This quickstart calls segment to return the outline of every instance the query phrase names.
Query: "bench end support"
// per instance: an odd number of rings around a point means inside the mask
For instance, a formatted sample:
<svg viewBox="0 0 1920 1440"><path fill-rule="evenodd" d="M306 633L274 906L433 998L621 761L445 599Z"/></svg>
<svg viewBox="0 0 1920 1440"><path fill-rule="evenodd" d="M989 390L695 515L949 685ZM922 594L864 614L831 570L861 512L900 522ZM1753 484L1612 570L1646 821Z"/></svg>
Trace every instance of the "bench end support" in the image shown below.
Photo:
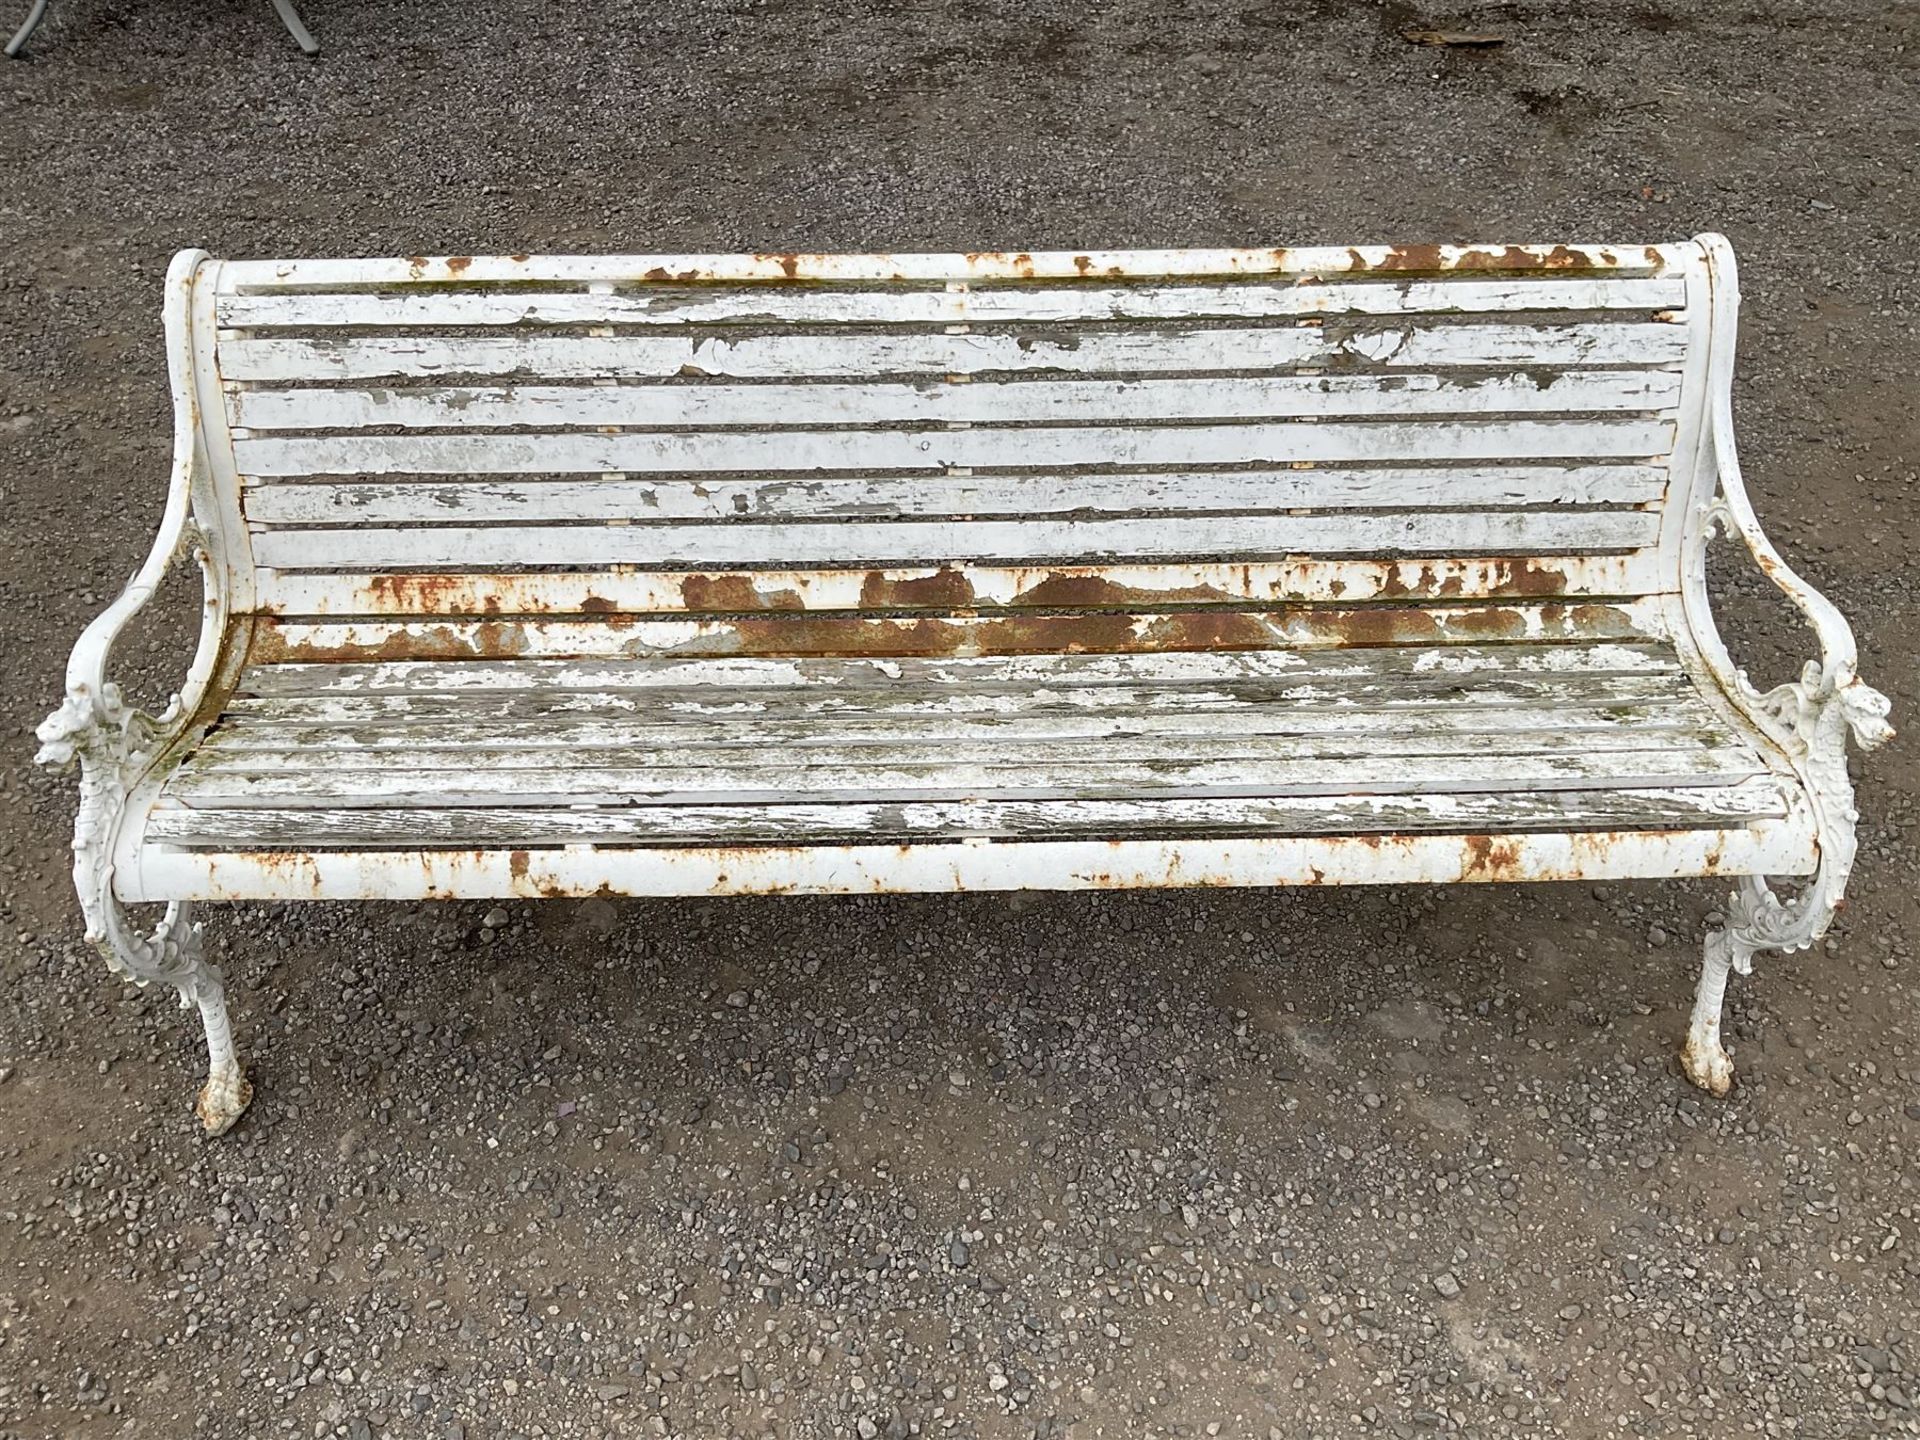
<svg viewBox="0 0 1920 1440"><path fill-rule="evenodd" d="M1726 930L1707 936L1705 957L1696 991L1695 1002L1681 1058L1684 1074L1695 1086L1718 1097L1725 1097L1733 1086L1733 1064L1720 1036L1723 1002L1730 969L1738 969L1742 974L1750 972L1751 951L1742 949Z"/></svg>
<svg viewBox="0 0 1920 1440"><path fill-rule="evenodd" d="M196 1101L195 1112L208 1136L219 1136L229 1130L250 1104L254 1088L246 1076L235 1051L221 978L216 968L202 963L202 981L196 988L195 998L203 1021L209 1056L209 1073Z"/></svg>

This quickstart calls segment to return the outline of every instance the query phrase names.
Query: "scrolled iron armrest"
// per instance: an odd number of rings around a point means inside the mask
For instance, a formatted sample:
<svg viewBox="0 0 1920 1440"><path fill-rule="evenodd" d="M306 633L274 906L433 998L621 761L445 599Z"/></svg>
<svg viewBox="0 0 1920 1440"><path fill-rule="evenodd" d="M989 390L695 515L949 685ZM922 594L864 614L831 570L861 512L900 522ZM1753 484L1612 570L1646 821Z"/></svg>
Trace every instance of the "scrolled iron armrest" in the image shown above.
<svg viewBox="0 0 1920 1440"><path fill-rule="evenodd" d="M221 637L229 614L226 580L212 545L193 517L193 487L203 465L194 382L193 326L190 312L203 251L183 251L175 257L167 275L165 319L174 396L174 436L168 492L155 539L146 559L115 600L84 629L69 658L63 702L37 729L39 764L65 769L77 759L84 762L81 829L110 830L126 792L155 757L189 724L218 666ZM203 612L197 651L180 689L158 716L131 705L107 675L113 648L127 625L152 599L164 577L188 550L195 555L203 574ZM76 849L89 837L76 834Z"/></svg>
<svg viewBox="0 0 1920 1440"><path fill-rule="evenodd" d="M1700 530L1704 540L1717 529L1741 539L1761 570L1800 612L1814 632L1822 656L1805 664L1799 679L1762 691L1752 684L1743 668L1732 668L1734 698L1792 748L1806 754L1818 746L1823 723L1842 723L1863 750L1875 749L1895 734L1887 719L1892 706L1886 696L1858 678L1857 649L1851 627L1836 606L1791 568L1763 532L1747 496L1732 441L1730 415L1724 421L1715 413L1715 441L1720 460L1719 493L1705 509Z"/></svg>
<svg viewBox="0 0 1920 1440"><path fill-rule="evenodd" d="M212 668L219 610L217 579L204 538L188 516L188 477L176 474L158 537L146 561L113 603L84 629L70 657L66 677L66 693L61 705L37 727L37 763L57 769L68 768L78 758L114 759L150 754L180 730L197 704ZM161 581L186 550L193 550L203 572L206 610L198 652L186 680L158 716L128 702L117 684L106 678L112 651L125 627L147 606Z"/></svg>
<svg viewBox="0 0 1920 1440"><path fill-rule="evenodd" d="M1785 747L1817 792L1851 797L1845 771L1845 734L1849 732L1864 751L1874 749L1893 737L1888 698L1858 678L1856 642L1849 624L1836 606L1792 569L1766 536L1752 507L1739 463L1732 416L1731 372L1739 299L1737 271L1730 245L1721 235L1699 236L1714 289L1713 369L1709 419L1712 448L1717 468L1717 491L1695 517L1691 572L1686 586L1695 631L1721 671L1722 685L1731 700ZM1713 623L1705 589L1703 550L1716 530L1739 537L1757 564L1810 625L1822 653L1803 667L1800 678L1763 692L1730 659Z"/></svg>

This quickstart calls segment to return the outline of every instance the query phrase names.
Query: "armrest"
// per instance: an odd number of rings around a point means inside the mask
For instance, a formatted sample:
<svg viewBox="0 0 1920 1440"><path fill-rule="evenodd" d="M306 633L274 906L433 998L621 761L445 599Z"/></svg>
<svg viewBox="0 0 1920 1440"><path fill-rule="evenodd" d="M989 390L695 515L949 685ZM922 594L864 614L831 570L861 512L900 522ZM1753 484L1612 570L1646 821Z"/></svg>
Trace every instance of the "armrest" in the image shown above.
<svg viewBox="0 0 1920 1440"><path fill-rule="evenodd" d="M1857 677L1857 650L1851 627L1836 606L1791 568L1764 533L1747 494L1737 455L1731 407L1731 372L1739 296L1731 248L1722 236L1700 236L1711 276L1714 308L1708 424L1716 470L1716 492L1699 508L1685 581L1689 620L1734 703L1791 752L1803 757L1824 751L1831 764L1841 722L1863 749L1872 749L1892 738L1889 699ZM1801 613L1814 632L1821 658L1807 662L1799 679L1762 693L1730 659L1706 608L1703 548L1716 530L1739 536L1760 569Z"/></svg>
<svg viewBox="0 0 1920 1440"><path fill-rule="evenodd" d="M187 251L176 256L167 276L166 328L175 400L175 436L168 494L155 541L145 561L113 603L84 629L68 660L65 700L38 728L38 763L65 769L76 757L97 762L125 784L135 778L125 772L133 761L141 768L182 730L196 710L218 666L220 646L228 615L223 572L212 557L206 537L192 518L194 482L204 464L193 378L191 298L194 276L203 252ZM190 548L203 571L205 599L197 651L181 687L158 717L128 704L107 675L112 649L130 620L144 608L173 564Z"/></svg>

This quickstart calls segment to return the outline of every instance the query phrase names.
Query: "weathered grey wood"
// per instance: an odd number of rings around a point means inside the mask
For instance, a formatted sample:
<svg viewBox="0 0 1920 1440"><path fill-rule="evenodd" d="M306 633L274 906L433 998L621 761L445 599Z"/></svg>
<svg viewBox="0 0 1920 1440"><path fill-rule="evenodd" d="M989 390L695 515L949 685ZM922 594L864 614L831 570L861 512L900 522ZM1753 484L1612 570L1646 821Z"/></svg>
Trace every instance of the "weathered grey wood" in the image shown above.
<svg viewBox="0 0 1920 1440"><path fill-rule="evenodd" d="M387 810L192 809L169 802L154 810L148 833L154 843L226 849L364 846L392 849L589 843L612 845L791 842L795 836L931 840L968 836L1247 834L1284 835L1720 829L1784 815L1787 803L1780 783L1768 777L1732 786L1451 795L943 802L615 808L535 807Z"/></svg>
<svg viewBox="0 0 1920 1440"><path fill-rule="evenodd" d="M794 705L787 713L735 712L556 713L537 718L498 714L499 706L395 708L388 716L323 718L295 701L257 714L228 712L196 752L210 762L255 755L270 764L296 756L320 765L339 752L408 753L427 747L473 755L521 750L623 750L629 753L739 747L1072 740L1117 744L1139 737L1181 735L1236 738L1274 736L1318 737L1402 752L1509 744L1554 748L1588 744L1630 749L1645 734L1673 731L1724 736L1723 723L1697 696L1678 695L1655 703L1601 705L1585 702L1474 706L1471 710L1362 710L1264 704L1254 697L1219 697L1219 703L1187 709L1125 705L1073 709L1034 702L1006 713L878 712Z"/></svg>
<svg viewBox="0 0 1920 1440"><path fill-rule="evenodd" d="M512 802L618 804L776 803L801 796L873 801L1239 795L1404 793L1425 794L1566 788L1632 788L1735 783L1765 771L1750 745L1525 755L1349 756L1326 759L1203 759L1184 756L1175 745L1151 761L1119 761L1091 755L1076 761L966 763L939 758L861 762L856 770L841 756L774 757L766 763L687 765L677 756L603 769L588 767L400 772L346 767L241 774L203 767L191 758L166 782L165 794L194 805L307 804L334 807L410 808Z"/></svg>
<svg viewBox="0 0 1920 1440"><path fill-rule="evenodd" d="M543 723L556 717L640 715L697 724L733 722L752 717L816 719L823 724L854 717L1001 717L1019 715L1244 713L1249 706L1343 717L1370 724L1375 714L1409 720L1430 715L1585 705L1600 706L1631 724L1651 706L1700 704L1689 679L1678 673L1533 674L1443 673L1394 680L1310 673L1303 678L1204 682L1149 680L1140 684L1035 682L1024 685L823 687L799 691L783 686L709 685L591 689L522 688L311 690L235 696L224 713L237 719L262 717L314 724L455 721ZM248 682L257 690L273 690L274 669Z"/></svg>
<svg viewBox="0 0 1920 1440"><path fill-rule="evenodd" d="M603 692L632 689L811 689L827 695L879 691L895 697L924 691L1015 692L1108 686L1129 688L1323 682L1359 702L1409 689L1422 693L1435 684L1475 690L1491 681L1540 676L1551 686L1567 685L1573 677L1679 677L1682 669L1669 646L1640 643L1563 644L1199 652L1067 653L967 657L679 656L591 660L282 662L251 667L239 686L241 697L523 690Z"/></svg>
<svg viewBox="0 0 1920 1440"><path fill-rule="evenodd" d="M227 399L232 424L258 431L392 427L487 431L505 428L763 426L777 424L987 423L1246 420L1306 416L1339 417L1547 412L1571 414L1661 410L1678 403L1681 376L1672 370L1527 369L1509 372L1282 375L1101 380L1039 376L1012 381L724 384L698 380L616 385L258 389L232 388Z"/></svg>
<svg viewBox="0 0 1920 1440"><path fill-rule="evenodd" d="M459 739L413 732L410 745L390 747L328 745L323 748L203 745L186 764L197 774L260 774L295 771L398 772L423 779L430 771L648 768L666 754L674 766L742 766L776 746L780 765L863 767L869 764L924 763L928 754L955 765L1093 765L1125 761L1250 759L1276 764L1360 756L1546 755L1608 751L1707 752L1739 743L1730 731L1710 724L1609 731L1361 733L1303 736L1254 733L1204 734L1189 728L1148 731L1117 729L1090 736L1024 734L1012 727L975 736L930 737L912 733L811 733L792 727L701 726L697 733L608 734L600 738L527 744L512 736L483 734Z"/></svg>

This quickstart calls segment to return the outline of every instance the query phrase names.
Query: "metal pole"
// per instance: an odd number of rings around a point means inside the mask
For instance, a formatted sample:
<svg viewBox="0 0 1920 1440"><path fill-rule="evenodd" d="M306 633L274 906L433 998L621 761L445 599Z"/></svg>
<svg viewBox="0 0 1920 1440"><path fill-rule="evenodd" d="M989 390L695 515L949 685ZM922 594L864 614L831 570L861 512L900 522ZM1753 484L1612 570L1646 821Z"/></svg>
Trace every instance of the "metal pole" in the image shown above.
<svg viewBox="0 0 1920 1440"><path fill-rule="evenodd" d="M33 5L23 25L17 30L4 48L4 54L9 58L17 57L24 44L40 22L47 7L48 0L35 0Z"/></svg>

